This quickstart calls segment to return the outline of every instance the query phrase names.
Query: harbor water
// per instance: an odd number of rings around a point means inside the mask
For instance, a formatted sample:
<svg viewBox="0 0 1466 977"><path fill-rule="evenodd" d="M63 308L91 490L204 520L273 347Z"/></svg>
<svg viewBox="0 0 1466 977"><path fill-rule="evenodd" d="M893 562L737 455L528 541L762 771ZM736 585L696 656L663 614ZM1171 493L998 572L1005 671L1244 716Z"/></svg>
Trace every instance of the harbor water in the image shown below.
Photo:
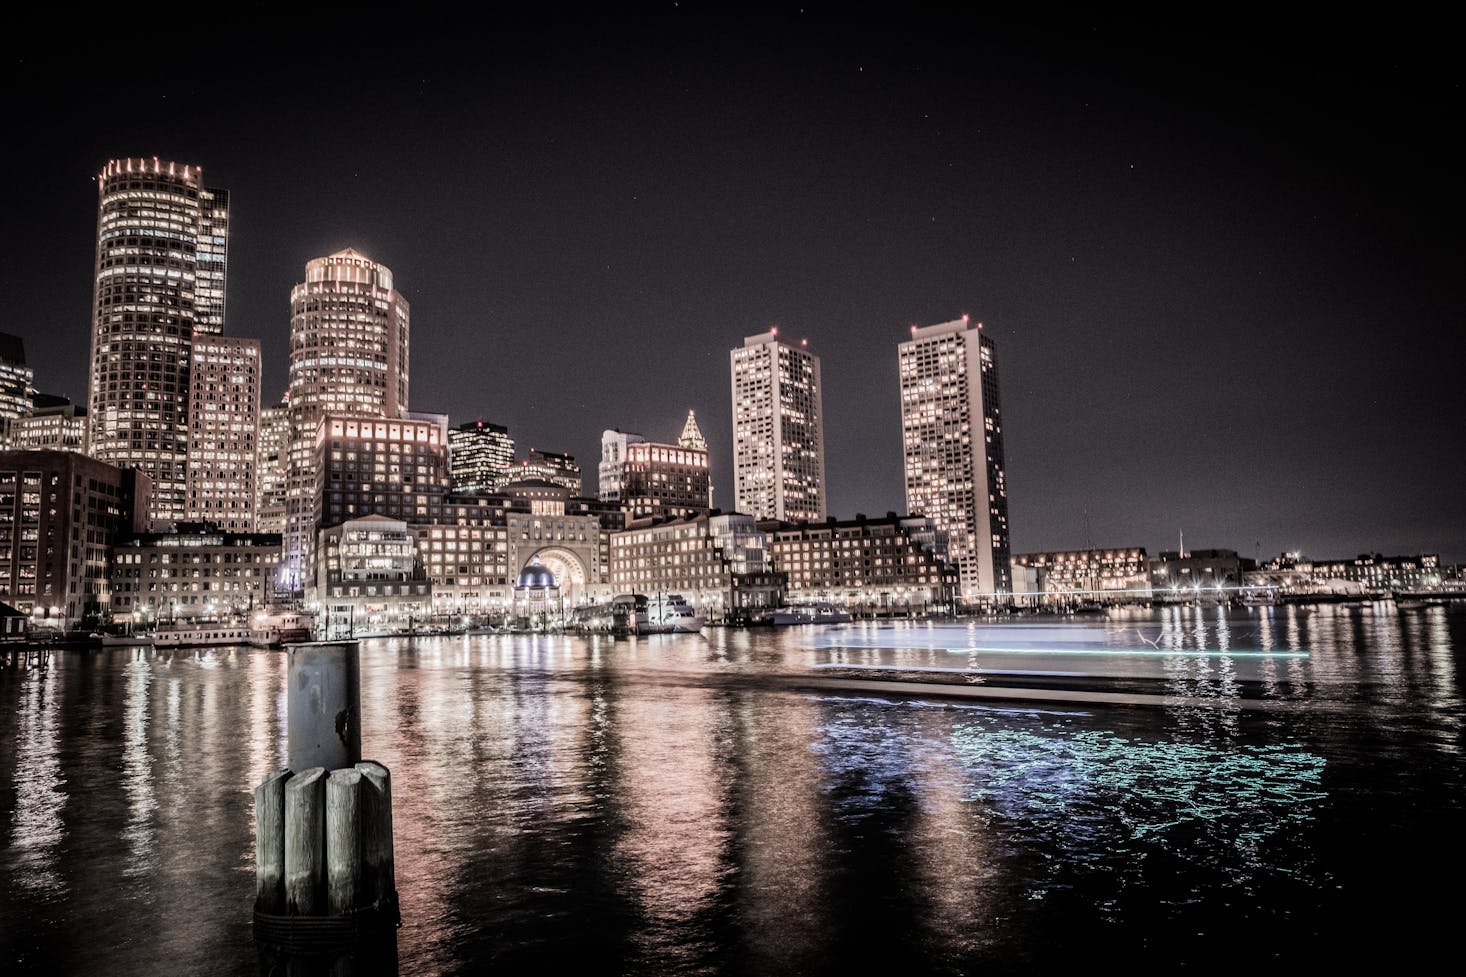
<svg viewBox="0 0 1466 977"><path fill-rule="evenodd" d="M632 638L510 634L367 639L359 651L363 754L392 770L401 924L394 958L361 961L362 971L410 974L1017 974L1115 966L1143 972L1295 972L1327 965L1413 967L1451 950L1466 843L1463 679L1466 606L1377 604L1116 611L1106 616L732 629ZM127 647L9 657L0 674L0 970L7 974L267 974L274 965L251 938L254 869L252 789L286 757L286 654L265 649Z"/></svg>

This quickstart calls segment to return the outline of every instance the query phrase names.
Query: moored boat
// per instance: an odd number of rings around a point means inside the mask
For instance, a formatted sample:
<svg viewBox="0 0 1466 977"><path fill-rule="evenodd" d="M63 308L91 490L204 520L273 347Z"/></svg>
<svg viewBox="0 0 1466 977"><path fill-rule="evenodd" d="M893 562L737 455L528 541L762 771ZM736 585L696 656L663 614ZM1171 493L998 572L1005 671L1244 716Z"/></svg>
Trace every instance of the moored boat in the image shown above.
<svg viewBox="0 0 1466 977"><path fill-rule="evenodd" d="M817 602L812 604L787 606L775 610L771 616L772 623L777 626L813 624L831 624L848 623L853 620L851 614L835 605L827 602Z"/></svg>
<svg viewBox="0 0 1466 977"><path fill-rule="evenodd" d="M681 594L669 593L648 601L645 614L647 632L678 633L697 633L705 626L705 619L692 608Z"/></svg>

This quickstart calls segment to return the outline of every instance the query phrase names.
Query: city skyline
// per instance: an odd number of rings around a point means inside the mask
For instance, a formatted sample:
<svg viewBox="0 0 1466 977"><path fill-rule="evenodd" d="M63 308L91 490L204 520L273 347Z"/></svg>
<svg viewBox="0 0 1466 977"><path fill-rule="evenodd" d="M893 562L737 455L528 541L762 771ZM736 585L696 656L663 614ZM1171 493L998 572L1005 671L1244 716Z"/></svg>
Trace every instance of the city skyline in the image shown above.
<svg viewBox="0 0 1466 977"><path fill-rule="evenodd" d="M1187 55L1147 50L1117 27L1067 35L985 34L944 56L925 49L943 24L907 21L886 34L778 18L778 42L756 56L738 43L750 25L718 41L664 12L647 15L646 37L685 41L680 53L637 61L647 43L600 51L573 29L549 79L524 55L487 69L413 47L398 74L361 80L354 96L411 138L358 151L346 136L359 120L348 111L309 134L280 107L327 81L330 70L212 92L166 85L148 111L90 119L85 94L100 72L82 62L34 53L17 65L7 102L52 148L17 208L5 265L23 287L5 331L23 337L39 389L83 403L97 193L86 181L109 159L153 155L197 164L232 196L227 334L262 339L264 404L285 390L290 289L305 262L351 246L390 268L413 310L415 407L505 425L519 445L593 460L602 429L661 430L695 409L709 442L716 502L733 498L726 349L771 326L808 341L823 359L828 511L839 518L903 509L896 349L909 328L972 315L1001 347L1013 552L1139 545L1235 548L1247 558L1296 549L1318 558L1423 551L1466 560L1466 517L1450 495L1462 472L1450 404L1457 367L1444 351L1461 319L1458 244L1446 242L1461 196L1445 179L1460 158L1439 129L1460 94L1434 84L1430 58L1391 57L1366 79L1355 74L1355 44L1299 62L1282 36L1233 49L1226 34ZM206 97L217 112L187 111Z"/></svg>

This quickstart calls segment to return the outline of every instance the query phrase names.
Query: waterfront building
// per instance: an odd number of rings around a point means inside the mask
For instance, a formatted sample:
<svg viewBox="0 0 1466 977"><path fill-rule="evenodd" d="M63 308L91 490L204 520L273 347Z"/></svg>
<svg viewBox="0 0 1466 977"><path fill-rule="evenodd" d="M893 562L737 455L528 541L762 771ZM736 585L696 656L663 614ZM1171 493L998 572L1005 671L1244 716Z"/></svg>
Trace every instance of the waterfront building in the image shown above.
<svg viewBox="0 0 1466 977"><path fill-rule="evenodd" d="M0 451L0 600L47 624L64 628L105 613L110 604L108 573L110 550L120 535L147 529L152 485L146 475L134 469L125 470L69 451Z"/></svg>
<svg viewBox="0 0 1466 977"><path fill-rule="evenodd" d="M708 452L691 410L677 444L651 443L639 435L613 430L603 431L601 460L599 467L599 500L620 504L632 519L647 517L673 518L704 514L711 509L711 489Z"/></svg>
<svg viewBox="0 0 1466 977"><path fill-rule="evenodd" d="M1152 591L1157 599L1224 599L1230 596L1230 592L1244 583L1244 572L1253 569L1253 561L1241 559L1236 551L1225 549L1202 549L1198 550L1162 551L1149 561L1149 571Z"/></svg>
<svg viewBox="0 0 1466 977"><path fill-rule="evenodd" d="M86 453L87 419L85 406L75 405L65 397L38 393L33 396L33 406L29 414L5 420L5 442L9 450L41 450Z"/></svg>
<svg viewBox="0 0 1466 977"><path fill-rule="evenodd" d="M239 532L208 524L184 523L171 532L128 534L113 546L109 578L112 617L128 616L139 626L188 619L227 620L270 605L274 597L274 579L281 552L281 537L277 534Z"/></svg>
<svg viewBox="0 0 1466 977"><path fill-rule="evenodd" d="M228 231L228 193L203 186L200 167L152 159L110 160L98 176L98 216L88 402L89 450L94 458L121 467L142 469L153 483L153 519L182 520L188 512L187 471L191 426L188 408L191 347L195 333L216 334L222 331Z"/></svg>
<svg viewBox="0 0 1466 977"><path fill-rule="evenodd" d="M993 342L966 318L926 327L911 326L911 339L898 345L903 447L903 465L908 511L930 517L949 538L949 557L960 569L962 598L986 601L1011 592L1009 538L1002 423Z"/></svg>
<svg viewBox="0 0 1466 977"><path fill-rule="evenodd" d="M735 508L760 519L821 521L826 517L826 485L820 361L803 340L796 344L779 336L776 327L765 333L744 338L743 346L730 350Z"/></svg>
<svg viewBox="0 0 1466 977"><path fill-rule="evenodd" d="M581 467L570 454L531 449L528 457L512 465L497 484L500 489L517 482L534 481L545 481L565 487L572 497L579 497L582 493L582 474Z"/></svg>
<svg viewBox="0 0 1466 977"><path fill-rule="evenodd" d="M750 514L718 513L670 520L649 519L632 521L623 530L610 534L610 591L615 594L637 593L650 596L678 593L709 623L759 620L783 602L786 580L770 560L769 539Z"/></svg>
<svg viewBox="0 0 1466 977"><path fill-rule="evenodd" d="M257 531L284 534L286 521L286 493L288 456L291 439L291 419L287 393L279 403L261 409L257 435L256 488L256 527Z"/></svg>
<svg viewBox="0 0 1466 977"><path fill-rule="evenodd" d="M452 491L457 494L489 493L502 484L514 460L515 445L506 427L480 420L455 426L449 432L450 460Z"/></svg>
<svg viewBox="0 0 1466 977"><path fill-rule="evenodd" d="M257 438L260 410L260 342L255 340L200 333L193 337L189 375L189 455L186 470L187 501L186 518L188 522L213 524L227 533L246 533L255 531L258 486L256 480Z"/></svg>
<svg viewBox="0 0 1466 977"><path fill-rule="evenodd" d="M1299 559L1297 568L1307 581L1306 589L1318 591L1353 587L1365 592L1380 593L1396 591L1427 591L1440 589L1443 581L1443 574L1438 554L1419 554L1412 556L1385 556L1378 554L1361 554L1351 559L1317 560Z"/></svg>
<svg viewBox="0 0 1466 977"><path fill-rule="evenodd" d="M929 517L888 515L881 519L857 515L855 519L795 524L760 523L770 542L773 566L787 577L786 599L791 603L830 602L864 616L912 615L950 608L959 583L957 568L946 560L946 538Z"/></svg>
<svg viewBox="0 0 1466 977"><path fill-rule="evenodd" d="M408 302L395 290L391 269L350 248L307 262L305 281L292 288L289 387L291 443L287 458L286 519L282 573L284 586L292 590L302 589L309 580L308 561L315 536L316 440L322 418L328 414L361 418L397 418L408 409L408 350L410 311Z"/></svg>
<svg viewBox="0 0 1466 977"><path fill-rule="evenodd" d="M324 633L333 636L365 631L402 630L430 612L430 586L417 551L416 539L404 521L379 515L369 515L320 530L315 589L319 601Z"/></svg>
<svg viewBox="0 0 1466 977"><path fill-rule="evenodd" d="M1033 570L1034 588L1021 590L1015 585L1014 590L1050 600L1148 600L1151 595L1150 561L1143 547L1105 549L1093 548L1083 550L1042 552L1012 555L1013 580L1018 580L1020 570Z"/></svg>
<svg viewBox="0 0 1466 977"><path fill-rule="evenodd" d="M23 340L19 337L0 332L0 428L10 420L27 415L32 409L34 371L26 362Z"/></svg>

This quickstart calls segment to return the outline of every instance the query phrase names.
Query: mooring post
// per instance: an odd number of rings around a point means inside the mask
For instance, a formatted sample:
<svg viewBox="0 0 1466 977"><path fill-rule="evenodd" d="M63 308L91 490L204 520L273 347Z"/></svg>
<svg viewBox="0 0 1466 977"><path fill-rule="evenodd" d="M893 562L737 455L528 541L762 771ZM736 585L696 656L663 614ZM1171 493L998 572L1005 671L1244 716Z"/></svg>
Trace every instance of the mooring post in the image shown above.
<svg viewBox="0 0 1466 977"><path fill-rule="evenodd" d="M372 760L355 765L363 778L361 789L363 809L363 838L362 853L366 896L371 903L382 907L395 906L396 899L390 774L386 767Z"/></svg>
<svg viewBox="0 0 1466 977"><path fill-rule="evenodd" d="M326 772L322 767L302 771L287 782L285 790L284 848L286 910L289 915L308 916L319 914L325 907L325 790Z"/></svg>
<svg viewBox="0 0 1466 977"><path fill-rule="evenodd" d="M339 769L330 772L326 786L326 821L327 911L334 916L360 908L363 904L363 837L362 773L355 769Z"/></svg>
<svg viewBox="0 0 1466 977"><path fill-rule="evenodd" d="M255 790L257 877L256 911L265 913L284 914L285 787L292 771L284 770L271 774Z"/></svg>
<svg viewBox="0 0 1466 977"><path fill-rule="evenodd" d="M358 647L356 642L312 642L290 645L287 684L288 767L297 771L316 766L331 770L351 767L361 759Z"/></svg>
<svg viewBox="0 0 1466 977"><path fill-rule="evenodd" d="M383 764L361 761L359 672L356 641L325 641L290 645L286 684L289 769L272 774L256 789L257 896L254 917L255 938L268 954L280 954L287 973L316 973L315 967L328 965L332 974L345 973L360 962L358 955L395 945L395 928L400 924L393 859L390 775Z"/></svg>

